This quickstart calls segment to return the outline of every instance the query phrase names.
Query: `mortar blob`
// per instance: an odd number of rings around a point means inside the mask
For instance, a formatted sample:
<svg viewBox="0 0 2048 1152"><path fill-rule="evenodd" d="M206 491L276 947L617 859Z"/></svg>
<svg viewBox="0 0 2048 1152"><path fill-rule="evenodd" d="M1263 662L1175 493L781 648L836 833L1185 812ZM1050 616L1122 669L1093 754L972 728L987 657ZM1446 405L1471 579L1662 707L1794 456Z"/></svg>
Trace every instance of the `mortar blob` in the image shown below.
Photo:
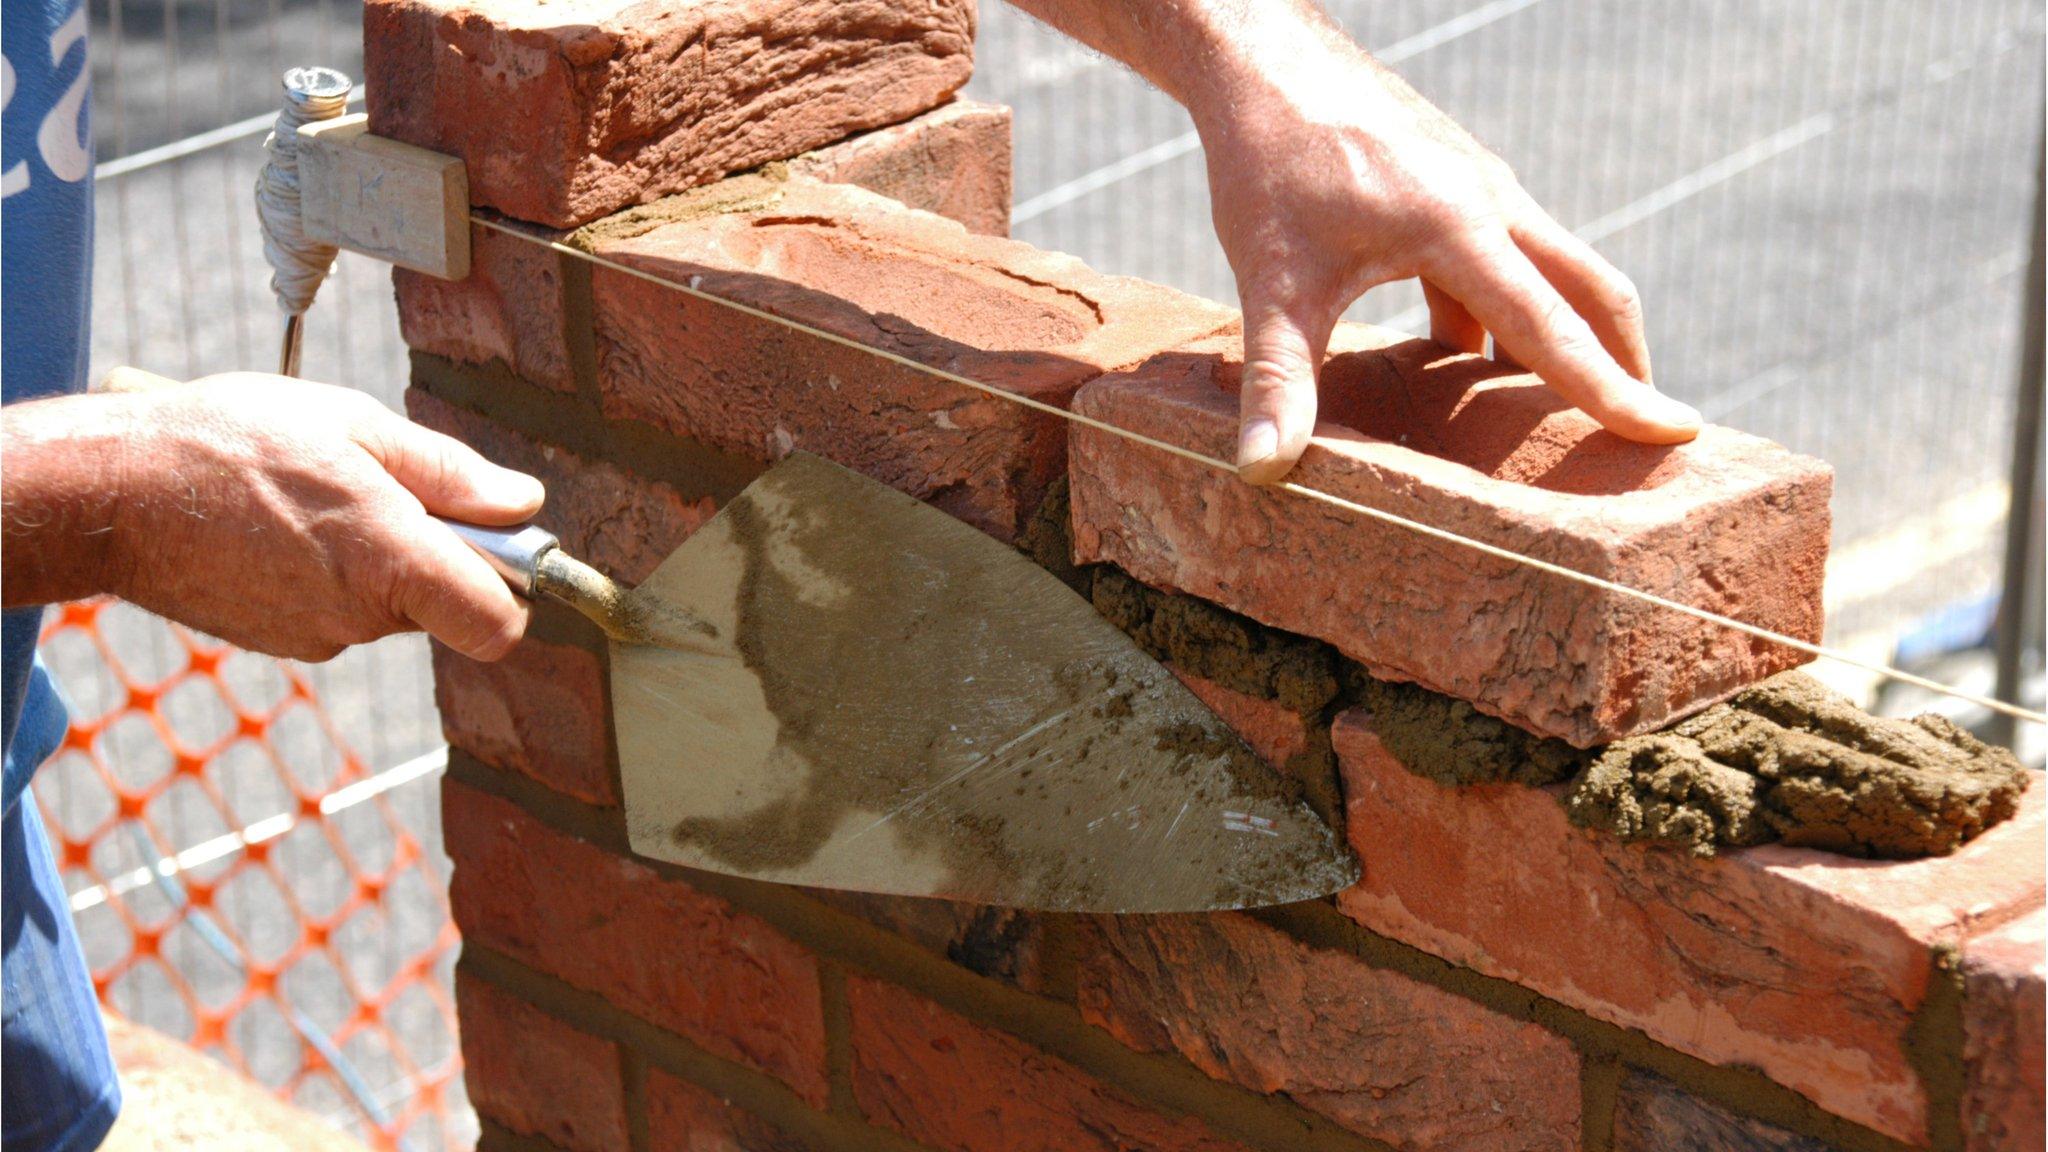
<svg viewBox="0 0 2048 1152"><path fill-rule="evenodd" d="M1859 857L1905 859L1947 854L2014 814L2029 777L2009 751L1985 744L1943 718L1929 715L1907 720L1875 718L1804 674L1788 671L1666 729L1585 751L1525 732L1459 701L1414 685L1366 680L1359 695L1384 746L1408 770L1449 787L1503 784L1557 785L1573 823L1631 841L1672 845L1706 857L1723 848L1778 842Z"/></svg>
<svg viewBox="0 0 2048 1152"><path fill-rule="evenodd" d="M1718 847L1775 841L1860 857L1906 859L1947 854L2015 813L2029 776L2009 751L1983 743L1944 718L1928 714L1908 720L1875 718L1801 673L1776 676L1664 731L1614 743L1593 759L1572 782L1567 806L1575 823L1609 830L1624 838L1674 842L1704 856Z"/></svg>

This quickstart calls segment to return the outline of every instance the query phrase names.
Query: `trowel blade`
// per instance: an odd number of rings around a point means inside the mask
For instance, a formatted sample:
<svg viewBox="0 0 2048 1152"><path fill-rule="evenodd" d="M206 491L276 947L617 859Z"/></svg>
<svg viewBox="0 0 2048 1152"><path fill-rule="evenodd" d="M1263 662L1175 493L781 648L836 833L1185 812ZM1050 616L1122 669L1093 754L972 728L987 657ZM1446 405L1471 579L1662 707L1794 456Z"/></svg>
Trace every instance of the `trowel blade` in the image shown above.
<svg viewBox="0 0 2048 1152"><path fill-rule="evenodd" d="M1063 584L1012 549L920 501L819 458L798 453L778 464L722 509L632 594L663 610L677 607L711 626L681 647L614 644L610 671L627 822L636 853L695 868L786 883L1061 911L1182 912L1277 904L1324 896L1356 880L1356 863L1334 832L1189 691Z"/></svg>

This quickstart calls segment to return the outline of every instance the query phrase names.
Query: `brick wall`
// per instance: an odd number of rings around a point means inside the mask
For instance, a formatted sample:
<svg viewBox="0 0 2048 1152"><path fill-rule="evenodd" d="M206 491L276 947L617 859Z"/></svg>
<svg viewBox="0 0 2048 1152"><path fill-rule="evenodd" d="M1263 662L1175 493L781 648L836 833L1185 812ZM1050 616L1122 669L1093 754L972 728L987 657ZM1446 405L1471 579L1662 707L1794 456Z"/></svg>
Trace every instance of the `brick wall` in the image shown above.
<svg viewBox="0 0 2048 1152"><path fill-rule="evenodd" d="M470 1081L489 1150L1194 1149L2041 1149L2044 858L2048 821L2037 786L2004 821L1947 856L1886 863L1772 843L1704 857L1575 825L1554 770L1593 747L1665 726L1786 665L1771 649L1292 500L604 269L479 231L473 275L456 285L399 272L398 303L413 357L412 415L548 483L544 523L601 569L637 581L779 454L800 446L913 493L1044 562L1169 666L1352 839L1366 879L1330 902L1205 917L1078 917L776 887L641 861L626 850L602 637L574 614L545 605L516 653L488 668L437 651L437 693L452 751L444 798L455 913L466 941L457 984ZM966 5L612 5L563 26L519 7L371 0L366 18L378 130L465 155L479 203L557 229L571 245L883 348L1218 454L1229 451L1234 314L1007 240L1008 113L947 99L966 75L973 9ZM1531 381L1382 331L1340 332L1323 437L1298 477L1308 484L1803 635L1817 634L1829 478L1825 467L1723 428L1682 449L1638 449L1602 435ZM1457 781L1415 771L1416 725L1440 728Z"/></svg>

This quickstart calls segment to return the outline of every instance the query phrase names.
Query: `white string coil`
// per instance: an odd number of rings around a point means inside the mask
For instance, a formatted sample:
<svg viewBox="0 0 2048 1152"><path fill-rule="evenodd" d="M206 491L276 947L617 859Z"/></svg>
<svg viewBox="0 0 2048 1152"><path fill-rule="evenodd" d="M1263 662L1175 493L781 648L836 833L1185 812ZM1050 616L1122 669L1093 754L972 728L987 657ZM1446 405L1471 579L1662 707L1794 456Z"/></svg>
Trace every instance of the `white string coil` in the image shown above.
<svg viewBox="0 0 2048 1152"><path fill-rule="evenodd" d="M268 158L257 178L255 196L258 218L264 237L264 254L273 271L270 286L284 314L292 317L306 312L339 253L335 246L310 242L303 232L298 164L299 126L340 117L346 109L352 81L333 68L291 68L283 77L286 100L264 145Z"/></svg>

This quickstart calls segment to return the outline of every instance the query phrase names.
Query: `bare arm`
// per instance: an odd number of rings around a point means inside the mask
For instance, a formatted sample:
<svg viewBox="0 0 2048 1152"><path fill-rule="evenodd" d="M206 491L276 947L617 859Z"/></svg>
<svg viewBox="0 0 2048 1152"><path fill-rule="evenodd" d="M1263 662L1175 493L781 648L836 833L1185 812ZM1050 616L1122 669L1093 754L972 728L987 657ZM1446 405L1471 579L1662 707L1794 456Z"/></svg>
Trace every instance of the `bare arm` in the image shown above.
<svg viewBox="0 0 2048 1152"><path fill-rule="evenodd" d="M1316 418L1315 375L1343 309L1376 284L1420 278L1436 340L1458 351L1481 352L1485 337L1617 434L1651 443L1683 442L1696 435L1701 418L1691 408L1654 391L1638 295L1625 277L1536 205L1503 162L1356 44L1310 4L1296 0L1013 0L1019 7L1130 66L1187 107L1204 142L1217 233L1235 273L1247 327L1239 466L1245 478L1266 483L1284 476L1304 451Z"/></svg>
<svg viewBox="0 0 2048 1152"><path fill-rule="evenodd" d="M503 655L523 632L528 610L492 571L428 512L490 524L516 523L539 509L543 493L537 480L493 466L459 442L409 423L357 392L280 377L232 374L138 394L73 396L0 408L0 459L4 459L4 570L0 582L8 608L109 593L249 649L314 661L391 632L423 628L456 649L486 660Z"/></svg>

